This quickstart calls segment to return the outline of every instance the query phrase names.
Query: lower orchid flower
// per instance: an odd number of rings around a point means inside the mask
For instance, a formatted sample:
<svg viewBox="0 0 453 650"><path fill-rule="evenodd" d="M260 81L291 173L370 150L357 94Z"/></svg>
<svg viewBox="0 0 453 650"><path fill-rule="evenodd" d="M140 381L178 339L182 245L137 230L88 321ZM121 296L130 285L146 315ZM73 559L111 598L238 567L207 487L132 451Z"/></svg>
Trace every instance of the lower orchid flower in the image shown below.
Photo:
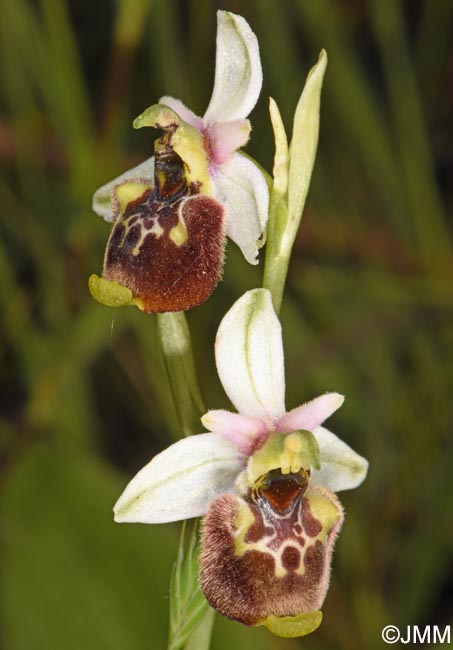
<svg viewBox="0 0 453 650"><path fill-rule="evenodd" d="M245 293L222 319L216 341L216 362L221 383L238 413L219 410L209 411L201 420L209 432L180 440L155 457L129 483L114 508L116 522L160 523L205 516L201 538L200 585L208 601L220 614L248 625L265 625L277 635L291 637L309 633L318 627L322 617L321 609L328 587L333 546L343 521L343 509L334 492L357 487L366 477L368 463L335 435L320 425L343 404L343 397L337 393L327 393L286 413L284 404L285 382L281 329L268 290L258 289Z"/></svg>
<svg viewBox="0 0 453 650"><path fill-rule="evenodd" d="M258 247L263 244L268 212L269 196L265 178L256 164L236 150L248 143L251 127L247 117L255 105L262 86L262 72L257 39L246 21L240 16L224 11L218 11L218 22L215 82L211 100L203 118L197 116L178 99L166 96L134 120L134 128L153 127L165 132L154 144L154 156L98 189L93 198L93 210L113 225L105 254L102 278L92 275L88 284L95 300L110 306L135 305L145 312L160 312L186 310L205 301L217 285L222 272L226 235L234 241L251 264L257 264Z"/></svg>

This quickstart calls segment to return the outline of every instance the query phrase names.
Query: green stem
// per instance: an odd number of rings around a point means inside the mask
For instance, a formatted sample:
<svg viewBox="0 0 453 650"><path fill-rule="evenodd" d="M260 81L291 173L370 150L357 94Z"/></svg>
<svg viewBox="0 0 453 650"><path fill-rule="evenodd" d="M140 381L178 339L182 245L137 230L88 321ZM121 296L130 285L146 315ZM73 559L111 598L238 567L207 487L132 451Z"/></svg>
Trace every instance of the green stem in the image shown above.
<svg viewBox="0 0 453 650"><path fill-rule="evenodd" d="M266 247L266 252L262 286L271 292L273 304L276 314L279 315L281 307L286 280L291 252L291 248L284 249L282 245L282 241L285 230L281 225L281 221L286 219L287 215L287 205L284 199L277 200L271 195L268 232Z"/></svg>
<svg viewBox="0 0 453 650"><path fill-rule="evenodd" d="M195 369L190 332L184 312L169 312L158 315L158 332L175 408L183 436L193 435L199 432L200 424L200 417L205 411ZM209 650L210 642L214 620L214 611L209 609L188 639L185 645L185 650ZM169 643L170 647L172 643L171 637Z"/></svg>
<svg viewBox="0 0 453 650"><path fill-rule="evenodd" d="M200 426L200 417L205 411L196 375L190 333L184 312L169 312L158 315L158 330L164 359L174 403L175 409L183 435L188 436L199 432Z"/></svg>

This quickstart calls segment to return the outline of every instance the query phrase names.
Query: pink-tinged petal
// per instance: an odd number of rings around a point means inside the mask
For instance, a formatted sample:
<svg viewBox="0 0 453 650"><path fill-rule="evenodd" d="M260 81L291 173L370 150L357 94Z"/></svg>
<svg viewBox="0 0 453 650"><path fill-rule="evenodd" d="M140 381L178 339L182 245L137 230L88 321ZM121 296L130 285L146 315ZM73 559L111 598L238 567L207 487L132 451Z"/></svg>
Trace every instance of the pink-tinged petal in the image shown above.
<svg viewBox="0 0 453 650"><path fill-rule="evenodd" d="M250 122L244 119L225 122L216 122L209 125L207 130L211 159L215 164L219 165L225 163L236 149L245 146L249 139L251 129Z"/></svg>
<svg viewBox="0 0 453 650"><path fill-rule="evenodd" d="M204 117L205 123L222 122L246 118L256 104L262 85L262 71L260 59L258 42L248 23L240 16L224 11L217 11L217 17L218 27L217 32L216 63L214 89L209 105Z"/></svg>
<svg viewBox="0 0 453 650"><path fill-rule="evenodd" d="M224 410L210 410L201 419L204 426L209 430L225 437L237 447L241 453L248 456L266 436L268 432L268 427L262 419L258 418L234 413Z"/></svg>
<svg viewBox="0 0 453 650"><path fill-rule="evenodd" d="M312 400L292 410L281 417L276 424L276 431L284 433L289 433L298 430L307 430L311 431L319 426L343 404L344 400L344 396L337 393L328 393Z"/></svg>
<svg viewBox="0 0 453 650"><path fill-rule="evenodd" d="M284 399L285 389L284 364L281 326L273 308L270 292L264 289L256 289L247 292L237 300L221 321L217 334L215 350L218 374L225 391L240 414L263 419L272 426L274 421L285 412Z"/></svg>
<svg viewBox="0 0 453 650"><path fill-rule="evenodd" d="M198 130L198 131L203 132L204 130L204 123L203 119L196 115L179 100L175 98L168 96L164 96L160 98L159 103L167 106L177 113L178 116L185 122Z"/></svg>
<svg viewBox="0 0 453 650"><path fill-rule="evenodd" d="M213 180L215 185L216 197L226 208L226 233L239 247L247 261L251 264L257 264L258 248L262 245L268 217L269 197L268 187L261 171L251 160L239 153L233 153L228 161L216 170Z"/></svg>

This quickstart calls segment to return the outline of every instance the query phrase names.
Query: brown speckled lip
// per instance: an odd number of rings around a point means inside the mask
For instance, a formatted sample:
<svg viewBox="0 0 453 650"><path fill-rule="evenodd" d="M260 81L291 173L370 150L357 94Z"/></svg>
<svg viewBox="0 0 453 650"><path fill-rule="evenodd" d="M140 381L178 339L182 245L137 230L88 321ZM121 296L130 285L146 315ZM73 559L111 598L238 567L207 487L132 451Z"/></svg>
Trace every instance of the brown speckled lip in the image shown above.
<svg viewBox="0 0 453 650"><path fill-rule="evenodd" d="M137 199L129 203L114 225L108 242L104 262L103 277L129 288L144 312L161 312L186 310L205 301L216 287L222 272L225 242L224 229L224 210L222 205L214 199L199 193L199 187L196 183L186 184L183 161L170 149L156 153L155 170L155 185L153 189L148 189ZM187 233L186 241L179 245L169 236L171 231L182 219Z"/></svg>
<svg viewBox="0 0 453 650"><path fill-rule="evenodd" d="M308 488L304 494L299 490L283 516L281 510L276 510L263 493L254 501L229 494L218 497L211 504L203 525L200 562L200 585L210 605L223 615L248 625L254 625L271 615L280 616L294 616L320 609L328 589L331 557L335 540L343 520L342 508L335 495L320 488ZM335 506L339 517L327 533L325 543L313 538L322 530L322 524L311 510L309 495L321 495ZM246 544L261 545L260 549L252 548L241 555L234 554L237 535L235 524L239 511L245 507L249 508L253 521L245 536ZM285 504L290 491L285 488ZM280 566L277 572L277 557Z"/></svg>

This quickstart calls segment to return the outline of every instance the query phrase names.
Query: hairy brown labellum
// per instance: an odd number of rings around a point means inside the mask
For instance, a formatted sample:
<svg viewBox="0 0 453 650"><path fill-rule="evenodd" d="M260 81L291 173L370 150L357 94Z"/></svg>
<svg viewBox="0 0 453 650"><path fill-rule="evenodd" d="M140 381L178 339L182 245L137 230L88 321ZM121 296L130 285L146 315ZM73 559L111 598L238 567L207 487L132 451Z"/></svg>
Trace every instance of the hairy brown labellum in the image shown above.
<svg viewBox="0 0 453 650"><path fill-rule="evenodd" d="M223 615L248 625L257 625L269 616L286 617L320 610L328 587L333 546L343 520L342 507L334 494L317 487L307 488L307 476L303 471L297 474L283 475L276 470L244 499L233 495L221 495L211 503L202 532L202 549L200 561L200 585L209 603Z"/></svg>
<svg viewBox="0 0 453 650"><path fill-rule="evenodd" d="M224 211L222 205L211 197L199 193L197 183L187 183L184 162L168 145L155 151L155 184L153 189L140 181L117 186L116 191L116 206L119 213L108 242L104 261L103 278L126 287L132 292L133 300L144 312L159 312L186 310L203 302L209 297L219 281L223 265L224 243Z"/></svg>

